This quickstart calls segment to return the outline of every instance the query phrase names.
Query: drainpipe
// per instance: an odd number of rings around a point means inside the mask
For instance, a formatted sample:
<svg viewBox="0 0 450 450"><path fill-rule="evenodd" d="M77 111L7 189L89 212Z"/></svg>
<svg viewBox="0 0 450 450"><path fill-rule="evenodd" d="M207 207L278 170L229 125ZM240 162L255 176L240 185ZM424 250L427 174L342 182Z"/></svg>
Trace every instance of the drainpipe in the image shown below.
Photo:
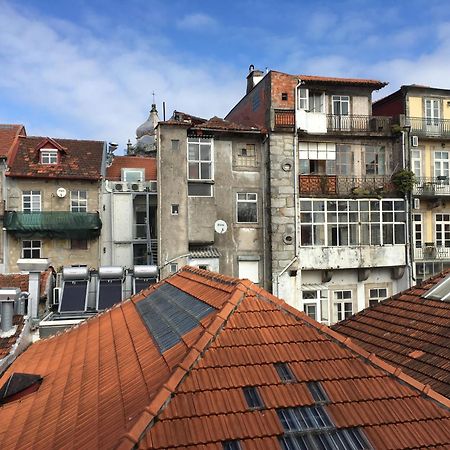
<svg viewBox="0 0 450 450"><path fill-rule="evenodd" d="M263 209L262 220L263 240L262 238L263 252L263 285L266 290L267 288L267 262L268 260L266 252L266 238L265 234L268 230L266 224L266 208L267 204L266 199L266 172L269 165L263 156L263 152L269 159L270 157L269 152L264 152L264 147L270 136L266 134L261 145L261 160L263 171L262 184L262 203Z"/></svg>

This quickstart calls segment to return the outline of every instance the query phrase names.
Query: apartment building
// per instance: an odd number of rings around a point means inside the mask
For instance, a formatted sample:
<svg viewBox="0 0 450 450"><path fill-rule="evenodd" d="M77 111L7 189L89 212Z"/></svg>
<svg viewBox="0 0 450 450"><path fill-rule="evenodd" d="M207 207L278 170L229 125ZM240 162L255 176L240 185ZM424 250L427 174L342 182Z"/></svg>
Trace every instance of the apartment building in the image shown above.
<svg viewBox="0 0 450 450"><path fill-rule="evenodd" d="M270 263L268 259L269 241L266 210L267 194L266 152L263 145L264 134L259 127L241 125L215 117L207 120L175 111L171 119L158 123L156 139L157 144L158 210L157 222L160 275L164 278L186 264L234 276L247 278L265 287L270 283Z"/></svg>
<svg viewBox="0 0 450 450"><path fill-rule="evenodd" d="M412 194L412 215L411 240L413 244L414 274L416 281L421 281L450 267L450 184L449 177L450 155L450 90L416 85L407 85L388 96L374 103L373 108L376 114L392 116L399 127L408 129L410 137L407 141L409 158L408 165L415 175L415 182Z"/></svg>
<svg viewBox="0 0 450 450"><path fill-rule="evenodd" d="M6 272L18 272L17 260L22 259L47 258L56 270L62 266L75 264L97 267L99 259L99 237L102 225L99 213L99 199L102 173L104 169L106 146L104 142L96 141L61 139L31 136L19 136L17 146L11 156L9 167L6 173L7 184L5 193L6 207L4 218L4 228L6 232L5 248Z"/></svg>
<svg viewBox="0 0 450 450"><path fill-rule="evenodd" d="M408 286L406 233L407 223L407 204L392 182L391 175L402 168L402 133L393 133L391 118L372 115L372 92L381 88L387 84L376 80L332 78L300 75L296 76L274 71L265 74L251 67L247 80L247 93L225 118L238 123L258 125L268 130L268 151L270 195L268 202L270 210L271 257L273 292L319 321L334 323Z"/></svg>
<svg viewBox="0 0 450 450"><path fill-rule="evenodd" d="M106 168L105 180L103 184L102 207L102 249L100 257L102 266L124 266L130 268L136 265L149 265L157 263L157 232L156 228L157 198L156 159L148 156L114 156Z"/></svg>

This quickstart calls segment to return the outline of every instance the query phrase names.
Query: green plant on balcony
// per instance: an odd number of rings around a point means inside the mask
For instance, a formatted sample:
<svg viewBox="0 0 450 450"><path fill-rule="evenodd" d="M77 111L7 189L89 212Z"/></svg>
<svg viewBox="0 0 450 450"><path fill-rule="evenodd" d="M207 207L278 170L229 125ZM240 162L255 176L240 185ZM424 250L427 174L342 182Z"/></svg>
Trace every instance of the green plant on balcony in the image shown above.
<svg viewBox="0 0 450 450"><path fill-rule="evenodd" d="M407 194L412 191L415 183L415 177L414 172L409 170L403 169L398 171L392 175L392 182L395 187L397 191L403 194Z"/></svg>

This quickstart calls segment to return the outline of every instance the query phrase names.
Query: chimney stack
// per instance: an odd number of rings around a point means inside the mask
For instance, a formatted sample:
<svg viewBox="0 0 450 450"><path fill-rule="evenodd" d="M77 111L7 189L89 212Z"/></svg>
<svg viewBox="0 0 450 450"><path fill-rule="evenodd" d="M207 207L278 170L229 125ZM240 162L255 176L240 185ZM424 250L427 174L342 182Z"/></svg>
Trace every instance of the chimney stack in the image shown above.
<svg viewBox="0 0 450 450"><path fill-rule="evenodd" d="M247 90L246 92L247 94L261 81L264 76L264 72L260 70L254 69L254 65L250 65L249 68L249 73L247 77Z"/></svg>
<svg viewBox="0 0 450 450"><path fill-rule="evenodd" d="M0 333L6 333L10 332L13 328L14 303L19 297L20 293L20 289L14 288L7 288L3 289L0 289L1 318Z"/></svg>

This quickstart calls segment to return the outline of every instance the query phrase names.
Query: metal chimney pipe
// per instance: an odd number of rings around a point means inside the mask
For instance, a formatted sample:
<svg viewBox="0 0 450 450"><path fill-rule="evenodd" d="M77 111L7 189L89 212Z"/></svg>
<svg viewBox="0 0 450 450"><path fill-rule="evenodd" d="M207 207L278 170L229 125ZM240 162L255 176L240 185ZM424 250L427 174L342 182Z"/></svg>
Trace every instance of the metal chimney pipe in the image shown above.
<svg viewBox="0 0 450 450"><path fill-rule="evenodd" d="M2 332L7 332L12 329L13 325L14 302L14 300L10 301L5 300L1 302L1 328Z"/></svg>

